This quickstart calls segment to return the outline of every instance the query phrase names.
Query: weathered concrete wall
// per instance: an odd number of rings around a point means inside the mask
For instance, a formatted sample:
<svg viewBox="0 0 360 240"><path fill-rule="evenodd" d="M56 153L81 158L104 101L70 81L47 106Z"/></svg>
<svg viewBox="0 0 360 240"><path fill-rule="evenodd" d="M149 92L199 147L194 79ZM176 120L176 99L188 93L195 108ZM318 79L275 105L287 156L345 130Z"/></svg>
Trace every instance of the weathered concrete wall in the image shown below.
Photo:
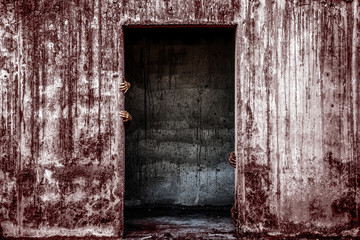
<svg viewBox="0 0 360 240"><path fill-rule="evenodd" d="M262 232L271 229L294 233L299 232L321 233L338 232L357 224L359 216L359 119L359 63L360 11L358 1L242 1L237 36L236 64L237 88L237 153L242 162L238 168L237 189L237 196L240 225L240 231Z"/></svg>
<svg viewBox="0 0 360 240"><path fill-rule="evenodd" d="M164 28L154 29L134 28L125 30L125 64L126 80L132 82L132 88L126 95L126 109L132 113L134 119L130 128L126 130L125 199L137 204L222 205L232 205L234 201L234 169L225 161L230 151L234 150L234 72L235 28L193 28Z"/></svg>
<svg viewBox="0 0 360 240"><path fill-rule="evenodd" d="M185 17L187 23L223 23L233 18L233 11L227 8L233 3L210 1L204 7L199 1L191 2L145 1L53 0L4 0L0 2L1 16L0 34L1 38L1 132L1 212L0 219L4 234L10 236L78 235L92 234L112 236L122 234L124 179L124 127L119 117L119 111L123 109L123 95L118 88L124 73L123 36L122 24L159 22L166 23L182 22Z"/></svg>
<svg viewBox="0 0 360 240"><path fill-rule="evenodd" d="M359 107L359 31L359 1L257 0L200 1L171 0L125 1L116 0L20 1L2 0L0 4L1 136L1 172L0 219L3 232L10 235L67 235L95 234L116 235L121 231L124 182L124 131L117 112L123 108L123 96L117 88L124 74L123 36L121 24L196 24L237 25L235 64L236 92L236 148L240 163L237 170L236 187L237 204L241 231L256 231L279 230L293 232L303 230L327 232L357 226L359 215Z"/></svg>
<svg viewBox="0 0 360 240"><path fill-rule="evenodd" d="M112 5L98 1L2 1L0 33L1 44L0 67L2 73L0 81L1 103L1 147L0 184L1 188L0 209L0 219L4 234L9 235L35 236L50 235L83 235L87 234L108 235L118 235L122 213L122 191L119 168L123 150L121 146L122 134L122 125L118 117L122 94L118 89L120 79L112 76L119 71L119 42L112 37L122 32L117 27L117 10L112 12Z"/></svg>

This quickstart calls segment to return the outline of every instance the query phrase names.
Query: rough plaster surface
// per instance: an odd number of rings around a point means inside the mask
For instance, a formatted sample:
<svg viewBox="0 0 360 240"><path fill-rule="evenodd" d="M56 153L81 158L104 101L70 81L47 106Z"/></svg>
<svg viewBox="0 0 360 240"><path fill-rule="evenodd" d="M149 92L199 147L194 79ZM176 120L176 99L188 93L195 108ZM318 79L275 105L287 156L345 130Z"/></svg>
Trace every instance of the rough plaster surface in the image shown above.
<svg viewBox="0 0 360 240"><path fill-rule="evenodd" d="M242 4L240 18L246 20L238 27L237 38L237 87L237 155L242 160L238 169L237 188L237 195L240 225L240 232L255 231L262 232L266 229L276 229L283 232L302 232L307 231L325 233L334 232L357 225L359 214L359 116L359 27L359 6L357 1L283 1L276 3L255 1Z"/></svg>
<svg viewBox="0 0 360 240"><path fill-rule="evenodd" d="M121 105L122 94L118 90L120 78L113 78L114 73L119 73L119 61L113 61L119 52L118 42L109 37L116 26L115 21L103 12L109 5L98 2L60 1L1 1L1 21L0 28L1 50L0 55L1 83L1 156L0 174L1 188L1 225L6 236L86 235L91 234L110 236L120 233L123 196L120 165L123 151L121 147L122 126L118 116Z"/></svg>
<svg viewBox="0 0 360 240"><path fill-rule="evenodd" d="M0 5L0 92L1 100L0 158L0 218L3 234L16 236L67 235L80 235L89 234L115 236L121 234L124 185L124 130L117 114L123 109L123 97L118 88L124 73L123 34L122 25L177 25L236 25L235 75L236 91L235 129L237 155L240 160L237 170L236 187L239 232L261 232L272 231L295 233L303 231L328 233L358 226L359 214L359 116L360 69L359 52L360 12L359 1L259 0L204 1L166 0L131 1L109 0L104 1L74 0L63 1L55 0L1 0Z"/></svg>
<svg viewBox="0 0 360 240"><path fill-rule="evenodd" d="M234 170L226 160L229 153L234 147L234 28L212 29L208 28L202 29L179 28L141 29L136 28L125 30L125 69L127 81L132 81L132 88L126 95L126 109L132 113L134 119L130 128L126 130L126 160L125 198L133 201L140 200L141 204L218 205L232 205L234 201Z"/></svg>

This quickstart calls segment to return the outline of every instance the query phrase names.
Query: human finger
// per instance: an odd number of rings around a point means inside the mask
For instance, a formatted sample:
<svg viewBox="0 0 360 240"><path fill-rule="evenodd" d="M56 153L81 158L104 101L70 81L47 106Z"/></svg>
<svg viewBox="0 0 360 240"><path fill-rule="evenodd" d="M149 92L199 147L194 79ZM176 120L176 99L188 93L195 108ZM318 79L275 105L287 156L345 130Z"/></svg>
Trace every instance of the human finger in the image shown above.
<svg viewBox="0 0 360 240"><path fill-rule="evenodd" d="M130 120L127 116L122 116L123 120L123 122L126 122Z"/></svg>
<svg viewBox="0 0 360 240"><path fill-rule="evenodd" d="M236 166L236 158L235 153L233 150L229 155L228 160L230 165L235 168Z"/></svg>
<svg viewBox="0 0 360 240"><path fill-rule="evenodd" d="M233 165L233 161L230 156L228 159L229 164L232 165Z"/></svg>

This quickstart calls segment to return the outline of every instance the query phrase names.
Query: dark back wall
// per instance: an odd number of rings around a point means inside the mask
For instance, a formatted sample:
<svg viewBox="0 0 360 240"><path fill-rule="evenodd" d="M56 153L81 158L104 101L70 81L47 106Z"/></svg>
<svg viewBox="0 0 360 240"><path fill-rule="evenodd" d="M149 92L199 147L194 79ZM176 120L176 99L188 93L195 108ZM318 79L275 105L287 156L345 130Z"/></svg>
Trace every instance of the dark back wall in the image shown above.
<svg viewBox="0 0 360 240"><path fill-rule="evenodd" d="M137 28L125 30L125 64L127 81L131 82L132 86L126 96L126 109L133 115L133 121L126 133L126 178L125 185L127 204L169 204L192 205L228 205L233 203L234 195L234 170L227 162L228 154L234 147L234 28L163 28L141 29Z"/></svg>

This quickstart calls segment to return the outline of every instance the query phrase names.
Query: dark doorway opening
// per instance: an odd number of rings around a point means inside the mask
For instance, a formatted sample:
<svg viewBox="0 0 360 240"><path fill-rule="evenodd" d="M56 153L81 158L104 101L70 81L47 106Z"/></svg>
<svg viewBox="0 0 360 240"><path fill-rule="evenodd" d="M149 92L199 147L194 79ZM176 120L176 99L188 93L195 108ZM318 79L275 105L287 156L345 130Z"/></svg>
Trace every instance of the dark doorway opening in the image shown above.
<svg viewBox="0 0 360 240"><path fill-rule="evenodd" d="M125 233L131 224L126 226L127 219L139 215L157 215L176 216L203 213L208 216L227 216L231 223L229 210L234 201L234 169L227 163L227 156L234 148L234 72L235 28L217 28L125 28L125 77L132 85L126 96L125 108L134 117L131 126L126 130L125 189Z"/></svg>

